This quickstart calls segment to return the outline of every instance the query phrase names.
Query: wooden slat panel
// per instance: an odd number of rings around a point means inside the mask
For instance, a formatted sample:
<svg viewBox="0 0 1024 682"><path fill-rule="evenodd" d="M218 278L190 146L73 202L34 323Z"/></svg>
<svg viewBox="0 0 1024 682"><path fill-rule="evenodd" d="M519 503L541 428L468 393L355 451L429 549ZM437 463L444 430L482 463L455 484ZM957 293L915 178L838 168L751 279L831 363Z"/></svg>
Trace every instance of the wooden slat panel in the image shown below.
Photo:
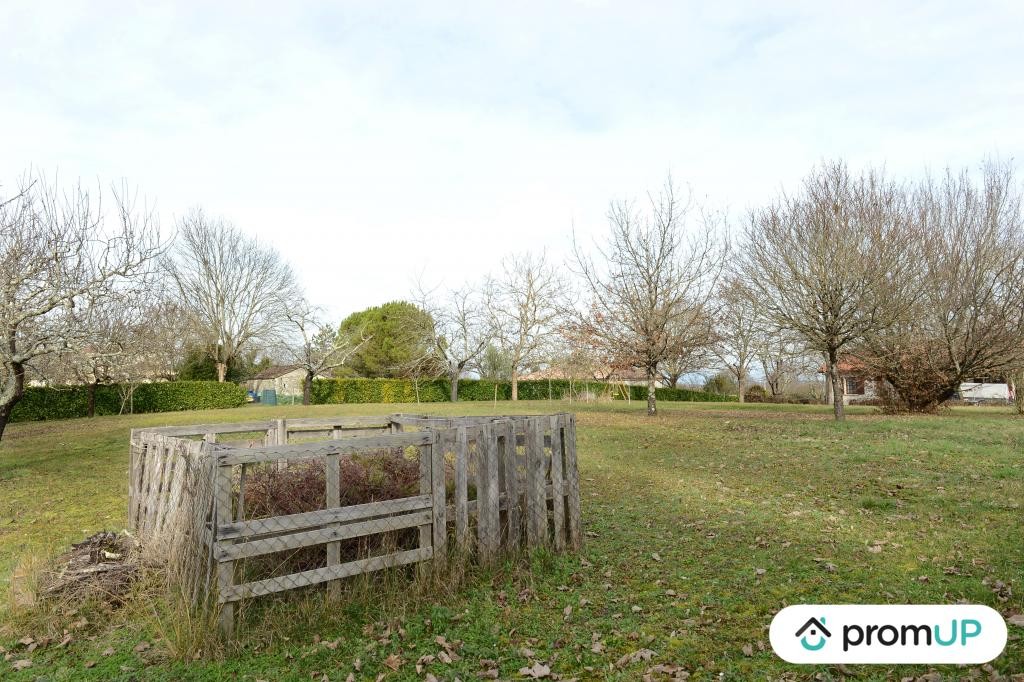
<svg viewBox="0 0 1024 682"><path fill-rule="evenodd" d="M522 532L522 518L519 488L518 460L515 442L514 425L510 422L505 422L501 427L503 437L502 441L503 449L501 453L505 485L504 495L507 500L507 531L506 540L509 549L514 551L518 549Z"/></svg>
<svg viewBox="0 0 1024 682"><path fill-rule="evenodd" d="M527 535L528 545L531 549L545 545L547 541L547 519L546 498L544 494L547 464L543 446L543 433L540 422L532 419L527 426Z"/></svg>
<svg viewBox="0 0 1024 682"><path fill-rule="evenodd" d="M218 561L228 561L323 544L338 546L338 541L429 524L432 519L432 510L340 525L334 525L324 528L235 544L230 541L219 542L215 554ZM340 553L338 558L331 565L340 564Z"/></svg>
<svg viewBox="0 0 1024 682"><path fill-rule="evenodd" d="M491 426L484 426L478 439L478 489L477 493L478 507L478 549L480 560L484 563L490 563L496 559L500 543L498 465L496 436Z"/></svg>
<svg viewBox="0 0 1024 682"><path fill-rule="evenodd" d="M447 557L446 487L445 482L444 450L440 432L434 432L432 442L430 446L433 520L432 545L434 549L433 556L436 564L444 565Z"/></svg>
<svg viewBox="0 0 1024 682"><path fill-rule="evenodd" d="M215 487L216 513L218 527L229 524L232 519L232 471L230 466L223 466L216 469L217 478ZM223 602L227 601L226 595L230 595L234 585L234 562L222 562L217 565L217 581L219 600ZM230 604L223 604L219 618L220 629L227 636L231 636L234 626L234 607Z"/></svg>
<svg viewBox="0 0 1024 682"><path fill-rule="evenodd" d="M340 454L326 455L326 472L325 476L326 492L325 499L327 508L337 508L341 506L340 495ZM332 566L340 563L340 543L334 542L327 545L327 565Z"/></svg>
<svg viewBox="0 0 1024 682"><path fill-rule="evenodd" d="M337 566L320 568L289 575L282 578L274 578L237 585L220 595L220 602L230 602L245 598L258 596L319 583L383 569L427 560L432 557L431 547L426 547L344 563Z"/></svg>
<svg viewBox="0 0 1024 682"><path fill-rule="evenodd" d="M581 508L579 484L579 475L576 449L575 416L570 414L564 414L562 418L565 436L565 476L568 487L568 493L567 498L569 542L572 549L578 550L582 543L581 520Z"/></svg>
<svg viewBox="0 0 1024 682"><path fill-rule="evenodd" d="M258 421L235 423L158 427L142 429L142 433L173 437L202 436L209 433L218 434L254 432L262 432L272 427L274 422L267 421Z"/></svg>
<svg viewBox="0 0 1024 682"><path fill-rule="evenodd" d="M422 443L419 447L419 487L420 497L428 498L431 508L433 505L431 473L432 469L430 446ZM419 547L423 549L431 547L432 533L432 524L426 524L419 527ZM420 434L432 439L434 435L427 432ZM398 436L393 434L392 438Z"/></svg>
<svg viewBox="0 0 1024 682"><path fill-rule="evenodd" d="M556 415L549 419L551 431L550 441L551 445L551 479L553 495L552 513L554 545L556 550L561 551L565 549L565 508L563 470L564 457L562 443L562 431L560 425L560 418Z"/></svg>
<svg viewBox="0 0 1024 682"><path fill-rule="evenodd" d="M465 426L459 426L456 431L455 452L455 478L454 505L456 541L457 548L464 553L471 550L468 521L468 441Z"/></svg>
<svg viewBox="0 0 1024 682"><path fill-rule="evenodd" d="M268 461L317 458L332 454L349 454L371 450L422 445L428 444L432 437L431 432L411 432L398 434L385 434L376 436L348 438L335 441L327 441L276 446L264 449L251 449L230 447L223 445L216 446L214 453L219 464L233 464L267 462Z"/></svg>
<svg viewBox="0 0 1024 682"><path fill-rule="evenodd" d="M230 516L225 524L218 515L217 539L252 538L261 535L289 531L308 530L329 524L364 520L393 514L430 509L432 504L431 494L423 495L295 514L251 520L238 523L231 523Z"/></svg>

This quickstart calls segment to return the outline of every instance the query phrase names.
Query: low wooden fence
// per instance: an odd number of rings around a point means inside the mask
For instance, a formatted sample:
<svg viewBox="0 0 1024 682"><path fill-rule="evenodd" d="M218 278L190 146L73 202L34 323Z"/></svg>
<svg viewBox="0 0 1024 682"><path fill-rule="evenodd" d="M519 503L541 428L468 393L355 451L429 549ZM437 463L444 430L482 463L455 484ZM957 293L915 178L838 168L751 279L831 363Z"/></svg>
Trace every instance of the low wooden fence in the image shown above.
<svg viewBox="0 0 1024 682"><path fill-rule="evenodd" d="M231 632L235 606L242 599L313 585L386 568L428 561L443 565L452 553L490 563L505 551L550 546L559 551L581 544L579 483L573 415L438 418L424 415L396 414L383 417L279 420L138 430L132 432L128 522L146 544L176 559L197 597L215 587L224 631ZM341 506L343 459L386 454L418 460L418 488L412 496ZM290 473L318 479L322 467L323 502L294 513L256 517L247 509L246 494L257 479L262 486Z"/></svg>

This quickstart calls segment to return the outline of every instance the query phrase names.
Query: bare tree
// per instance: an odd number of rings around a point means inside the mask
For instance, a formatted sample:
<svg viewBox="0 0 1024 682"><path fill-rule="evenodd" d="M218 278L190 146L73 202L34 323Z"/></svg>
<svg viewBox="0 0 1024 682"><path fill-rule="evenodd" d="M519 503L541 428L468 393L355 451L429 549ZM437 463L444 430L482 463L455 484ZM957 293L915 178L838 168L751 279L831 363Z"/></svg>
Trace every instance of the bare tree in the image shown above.
<svg viewBox="0 0 1024 682"><path fill-rule="evenodd" d="M724 283L718 294L719 304L713 344L714 354L736 382L739 402L744 403L744 392L751 365L756 357L756 353L760 321L755 300L737 275L731 275Z"/></svg>
<svg viewBox="0 0 1024 682"><path fill-rule="evenodd" d="M901 188L888 181L880 172L871 170L853 178L844 163L838 162L821 166L806 179L798 195L782 195L774 204L752 213L745 231L746 243L739 252L742 270L769 324L796 332L812 349L825 355L832 388L835 419L841 420L844 416L838 364L841 355L871 332L891 327L905 312L914 297L915 246Z"/></svg>
<svg viewBox="0 0 1024 682"><path fill-rule="evenodd" d="M492 319L487 310L483 294L480 289L467 285L461 288L448 291L439 298L432 293L424 293L421 287L418 296L418 305L430 314L432 325L429 334L435 362L441 366L450 383L450 400L455 403L458 399L458 386L460 378L474 363L494 337Z"/></svg>
<svg viewBox="0 0 1024 682"><path fill-rule="evenodd" d="M669 324L668 331L671 341L668 345L671 353L659 366L659 378L666 387L675 389L684 376L697 373L713 360L713 335L714 327L712 309L695 309L680 317Z"/></svg>
<svg viewBox="0 0 1024 682"><path fill-rule="evenodd" d="M771 397L783 396L800 377L816 372L821 363L820 359L816 360L807 353L802 342L792 333L787 330L780 330L761 323L757 331L755 354L764 376L764 382Z"/></svg>
<svg viewBox="0 0 1024 682"><path fill-rule="evenodd" d="M499 277L490 281L486 289L489 293L487 302L497 343L511 367L511 398L518 401L518 382L520 374L550 357L555 342L560 311L559 301L566 291L566 284L557 267L547 261L545 254L535 255L527 253L508 257L502 263L502 271Z"/></svg>
<svg viewBox="0 0 1024 682"><path fill-rule="evenodd" d="M576 312L573 322L579 333L597 340L611 356L627 360L645 371L647 379L647 411L650 416L657 413L655 387L662 364L687 352L687 345L707 341L691 338L689 332L704 315L723 262L723 249L715 234L715 225L705 216L702 226L685 232L691 203L679 201L670 177L659 196L649 195L649 210L641 213L632 202L613 202L609 211L610 233L605 243L596 247L597 261L582 251L579 244L574 242L575 262L584 285L587 299L585 308Z"/></svg>
<svg viewBox="0 0 1024 682"><path fill-rule="evenodd" d="M179 221L176 245L165 266L179 292L181 302L190 312L198 328L203 331L206 344L214 351L219 382L224 381L229 362L253 343L262 342L270 345L279 337L285 317L286 302L297 298L295 280L291 269L274 249L260 244L224 220L208 218L200 209L194 209Z"/></svg>
<svg viewBox="0 0 1024 682"><path fill-rule="evenodd" d="M303 405L311 405L313 380L317 377L325 374L338 367L343 366L350 357L370 340L364 330L343 335L338 332L336 326L322 321L319 310L311 305L303 298L289 305L284 314L294 333L294 338L285 341L281 350L284 357L304 371L303 390Z"/></svg>
<svg viewBox="0 0 1024 682"><path fill-rule="evenodd" d="M0 347L3 385L0 389L0 439L17 402L24 396L26 373L50 355L80 348L96 340L92 311L128 297L139 287L143 287L151 265L162 249L155 217L123 189L112 191L117 218L116 225L109 226L102 204L102 190L90 191L78 184L64 191L43 177L26 175L13 195L0 200L0 328L5 336Z"/></svg>
<svg viewBox="0 0 1024 682"><path fill-rule="evenodd" d="M1024 363L1024 218L1021 211L1021 191L1008 164L985 163L978 183L966 172L947 172L939 181L928 177L912 191L912 217L918 224L922 248L916 267L923 284L923 295L896 324L867 334L859 357L869 373L884 380L894 392L889 408L914 411L931 411L958 392L960 384L974 377L1007 377Z"/></svg>

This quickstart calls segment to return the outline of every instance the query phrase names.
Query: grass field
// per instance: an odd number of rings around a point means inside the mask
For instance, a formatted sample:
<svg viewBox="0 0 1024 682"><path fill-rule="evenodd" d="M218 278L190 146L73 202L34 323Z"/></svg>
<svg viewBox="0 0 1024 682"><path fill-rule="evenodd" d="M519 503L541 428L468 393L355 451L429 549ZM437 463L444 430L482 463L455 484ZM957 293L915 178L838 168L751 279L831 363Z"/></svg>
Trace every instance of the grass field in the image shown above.
<svg viewBox="0 0 1024 682"><path fill-rule="evenodd" d="M51 634L59 641L67 627L72 640L28 650L17 639L48 634L0 626L0 642L11 658L0 666L0 678L317 680L426 678L469 680L495 668L500 679L520 678L519 669L539 661L561 678L634 680L656 664L678 666L697 679L896 679L924 675L929 668L860 666L843 669L788 666L767 647L770 618L784 605L800 603L951 603L961 600L990 605L1008 616L1024 611L1024 421L1007 410L967 407L939 417L893 418L855 409L845 424L830 422L828 407L662 403L660 417L646 418L637 404L580 407L578 438L586 543L580 556L534 556L468 575L462 587L434 600L404 594L394 581L380 598L364 590L324 605L316 595L267 601L251 609L241 627L241 643L184 659L171 656L158 624L174 620L156 604L115 614L103 623L85 623L74 613ZM25 555L45 553L103 528L124 525L128 430L136 426L238 420L272 412L285 416L387 413L395 406L243 407L238 410L13 425L0 446L0 596L6 604L12 571ZM429 405L432 413L486 414L567 409L546 403ZM1024 629L1010 624L1010 642L992 667L1004 675L1024 672ZM417 675L416 660L445 650L444 641L458 658L447 664L436 658ZM938 669L951 680L974 674L967 668ZM14 673L14 660L32 660L32 667Z"/></svg>

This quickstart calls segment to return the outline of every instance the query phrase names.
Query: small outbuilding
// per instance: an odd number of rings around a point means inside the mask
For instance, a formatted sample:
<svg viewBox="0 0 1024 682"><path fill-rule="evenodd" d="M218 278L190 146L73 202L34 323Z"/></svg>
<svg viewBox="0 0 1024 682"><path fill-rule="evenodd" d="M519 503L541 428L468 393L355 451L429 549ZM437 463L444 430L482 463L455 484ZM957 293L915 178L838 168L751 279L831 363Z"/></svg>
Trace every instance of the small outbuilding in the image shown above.
<svg viewBox="0 0 1024 682"><path fill-rule="evenodd" d="M274 390L278 396L301 396L303 392L303 383L305 375L305 369L299 365L274 365L259 372L246 382L247 390L258 396L265 390Z"/></svg>

